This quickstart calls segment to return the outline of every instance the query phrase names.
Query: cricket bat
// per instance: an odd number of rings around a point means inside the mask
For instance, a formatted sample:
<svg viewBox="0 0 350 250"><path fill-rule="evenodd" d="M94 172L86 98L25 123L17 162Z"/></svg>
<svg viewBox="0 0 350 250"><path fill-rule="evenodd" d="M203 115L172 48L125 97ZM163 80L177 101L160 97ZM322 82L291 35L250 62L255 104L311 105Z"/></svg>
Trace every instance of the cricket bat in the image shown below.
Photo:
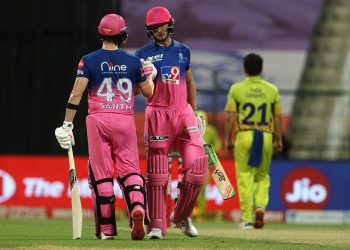
<svg viewBox="0 0 350 250"><path fill-rule="evenodd" d="M234 197L235 195L234 187L232 185L229 179L226 174L224 169L213 148L211 144L204 144L204 147L206 154L208 157L209 170L214 181L224 201Z"/></svg>
<svg viewBox="0 0 350 250"><path fill-rule="evenodd" d="M81 238L82 228L82 210L81 203L78 186L78 182L77 180L75 166L73 152L72 146L71 144L68 150L69 166L70 189L71 193L72 215L72 223L73 229L72 233L73 235L73 239L79 239Z"/></svg>

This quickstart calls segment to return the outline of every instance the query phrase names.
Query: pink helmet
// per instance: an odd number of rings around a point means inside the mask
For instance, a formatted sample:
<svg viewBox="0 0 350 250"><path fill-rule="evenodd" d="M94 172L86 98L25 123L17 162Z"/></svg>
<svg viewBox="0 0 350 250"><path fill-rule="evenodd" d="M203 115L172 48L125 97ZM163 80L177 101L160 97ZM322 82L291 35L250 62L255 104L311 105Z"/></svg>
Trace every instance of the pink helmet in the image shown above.
<svg viewBox="0 0 350 250"><path fill-rule="evenodd" d="M98 33L103 36L115 36L119 35L127 30L124 19L120 16L116 14L109 14L107 15L106 15L102 18L98 27Z"/></svg>
<svg viewBox="0 0 350 250"><path fill-rule="evenodd" d="M146 26L150 26L160 24L171 22L173 20L169 11L165 8L160 6L155 6L157 7L153 7L147 12L146 17Z"/></svg>
<svg viewBox="0 0 350 250"><path fill-rule="evenodd" d="M168 30L168 34L173 34L175 29L175 22L170 13L167 9L161 6L155 6L157 7L153 7L147 12L146 17L146 21L145 25L147 29L147 33L149 37L153 37L153 32L151 27L155 25L169 23Z"/></svg>

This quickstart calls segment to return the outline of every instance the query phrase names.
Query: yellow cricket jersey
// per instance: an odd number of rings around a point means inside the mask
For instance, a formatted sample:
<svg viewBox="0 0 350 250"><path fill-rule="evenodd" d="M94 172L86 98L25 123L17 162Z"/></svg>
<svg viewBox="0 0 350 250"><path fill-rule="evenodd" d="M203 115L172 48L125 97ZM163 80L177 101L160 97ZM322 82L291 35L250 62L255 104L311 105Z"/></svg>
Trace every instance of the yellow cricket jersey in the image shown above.
<svg viewBox="0 0 350 250"><path fill-rule="evenodd" d="M233 84L228 92L227 101L225 109L226 112L237 112L238 122L237 131L257 129L266 132L274 132L273 118L273 114L277 115L282 113L281 99L277 87L270 83L264 80L259 76L255 76L253 77L247 77L244 81Z"/></svg>

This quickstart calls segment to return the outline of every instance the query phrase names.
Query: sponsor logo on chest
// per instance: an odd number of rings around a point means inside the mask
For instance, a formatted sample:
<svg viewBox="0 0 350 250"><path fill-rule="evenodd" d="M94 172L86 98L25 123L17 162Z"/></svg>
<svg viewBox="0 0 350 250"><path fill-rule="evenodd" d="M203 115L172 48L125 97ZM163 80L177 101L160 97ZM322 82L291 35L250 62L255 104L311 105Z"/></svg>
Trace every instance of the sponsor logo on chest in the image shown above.
<svg viewBox="0 0 350 250"><path fill-rule="evenodd" d="M161 67L161 73L162 81L163 83L172 84L179 84L180 82L180 68L176 66L165 66Z"/></svg>
<svg viewBox="0 0 350 250"><path fill-rule="evenodd" d="M106 61L102 62L100 66L102 74L108 73L119 74L126 74L127 68L128 67L124 64L119 65L117 64L113 64L113 62L104 62Z"/></svg>
<svg viewBox="0 0 350 250"><path fill-rule="evenodd" d="M162 61L163 59L163 54L158 54L156 55L147 57L147 59L145 60L153 62Z"/></svg>

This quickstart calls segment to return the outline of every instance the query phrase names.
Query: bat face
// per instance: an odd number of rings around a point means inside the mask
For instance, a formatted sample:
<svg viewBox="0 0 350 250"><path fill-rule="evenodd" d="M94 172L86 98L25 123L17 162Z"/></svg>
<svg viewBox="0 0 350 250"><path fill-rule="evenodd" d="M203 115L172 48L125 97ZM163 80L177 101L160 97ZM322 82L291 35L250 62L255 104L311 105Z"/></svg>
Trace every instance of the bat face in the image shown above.
<svg viewBox="0 0 350 250"><path fill-rule="evenodd" d="M72 212L73 232L73 239L79 239L81 238L82 226L82 209L81 204L78 187L77 185L74 185L72 190L71 191Z"/></svg>
<svg viewBox="0 0 350 250"><path fill-rule="evenodd" d="M207 154L209 158L208 161L209 166L208 167L214 181L223 199L226 200L232 198L235 194L234 189L229 179L226 174L224 169L219 160L215 152L210 144L205 144L204 146L206 154Z"/></svg>
<svg viewBox="0 0 350 250"><path fill-rule="evenodd" d="M211 173L212 177L215 182L220 193L223 199L226 200L231 198L234 197L235 194L234 189L223 168L219 161L218 163L217 163L214 165L209 166L209 169Z"/></svg>
<svg viewBox="0 0 350 250"><path fill-rule="evenodd" d="M213 174L217 176L215 177L220 181L226 181L227 179L225 176L225 175L221 170L217 169L216 168Z"/></svg>
<svg viewBox="0 0 350 250"><path fill-rule="evenodd" d="M81 238L82 228L82 210L81 203L78 186L78 182L77 180L75 166L73 153L72 146L70 146L68 151L69 165L69 173L70 187L71 193L72 213L72 217L73 235L73 239L79 239Z"/></svg>

